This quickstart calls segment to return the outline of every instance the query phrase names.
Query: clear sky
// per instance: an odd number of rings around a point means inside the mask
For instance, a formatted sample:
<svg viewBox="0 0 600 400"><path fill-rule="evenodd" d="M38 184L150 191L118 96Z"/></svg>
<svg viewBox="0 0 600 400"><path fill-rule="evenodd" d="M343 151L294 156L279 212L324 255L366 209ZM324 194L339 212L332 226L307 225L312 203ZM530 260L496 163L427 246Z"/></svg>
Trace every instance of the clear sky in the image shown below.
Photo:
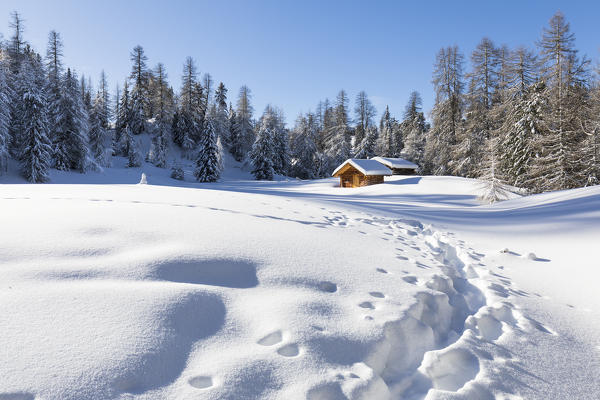
<svg viewBox="0 0 600 400"><path fill-rule="evenodd" d="M172 85L178 91L184 59L189 55L194 58L201 73L210 72L216 82L223 81L229 90L230 100L234 100L241 85L247 84L253 92L253 104L258 115L268 103L283 108L290 125L299 113L313 110L320 99L333 99L342 87L349 93L352 105L358 91L365 90L380 113L387 103L393 115L400 117L411 90L418 90L423 97L425 111L431 110L433 102L431 75L435 55L441 47L457 44L467 58L484 35L498 44L533 46L552 15L560 9L571 24L579 50L597 63L600 46L600 1L528 1L485 0L473 1L322 1L271 0L267 1L99 0L95 1L75 0L0 0L0 30L6 38L10 37L9 20L11 11L17 10L25 20L25 38L38 52L45 54L48 32L54 28L63 36L65 63L96 81L102 68L106 71L112 88L123 81L130 71L129 53L136 44L143 45L151 67L160 61L165 64Z"/></svg>

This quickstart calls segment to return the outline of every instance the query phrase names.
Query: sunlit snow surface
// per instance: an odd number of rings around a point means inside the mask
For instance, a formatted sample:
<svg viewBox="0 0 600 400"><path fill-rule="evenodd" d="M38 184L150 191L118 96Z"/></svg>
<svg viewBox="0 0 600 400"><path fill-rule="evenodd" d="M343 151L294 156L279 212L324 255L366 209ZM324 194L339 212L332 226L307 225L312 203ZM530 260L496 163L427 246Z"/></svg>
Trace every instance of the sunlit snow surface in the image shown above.
<svg viewBox="0 0 600 400"><path fill-rule="evenodd" d="M229 169L221 183L211 184L172 181L167 171L148 167L141 169L113 168L97 174L52 173L53 182L83 184L0 184L0 400L93 399L554 399L600 398L600 265L597 248L600 243L600 187L594 187L515 199L491 206L478 204L478 181L447 177L390 177L385 184L355 189L336 188L337 180L254 182L242 171ZM136 185L143 170L149 184ZM18 178L5 178L4 182L18 182Z"/></svg>

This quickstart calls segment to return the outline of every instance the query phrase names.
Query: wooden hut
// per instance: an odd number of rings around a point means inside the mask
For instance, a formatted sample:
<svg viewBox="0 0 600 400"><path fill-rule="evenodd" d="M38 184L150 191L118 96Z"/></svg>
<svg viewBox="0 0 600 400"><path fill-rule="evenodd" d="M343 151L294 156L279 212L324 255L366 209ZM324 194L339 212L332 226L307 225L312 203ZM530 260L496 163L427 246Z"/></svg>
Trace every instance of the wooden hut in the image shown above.
<svg viewBox="0 0 600 400"><path fill-rule="evenodd" d="M348 159L337 168L332 175L340 178L340 187L358 187L381 183L384 183L384 176L392 175L392 171L378 161L365 159Z"/></svg>
<svg viewBox="0 0 600 400"><path fill-rule="evenodd" d="M416 175L418 167L417 165L411 162L401 158L378 157L374 157L370 160L375 160L379 162L387 167L392 171L393 175Z"/></svg>

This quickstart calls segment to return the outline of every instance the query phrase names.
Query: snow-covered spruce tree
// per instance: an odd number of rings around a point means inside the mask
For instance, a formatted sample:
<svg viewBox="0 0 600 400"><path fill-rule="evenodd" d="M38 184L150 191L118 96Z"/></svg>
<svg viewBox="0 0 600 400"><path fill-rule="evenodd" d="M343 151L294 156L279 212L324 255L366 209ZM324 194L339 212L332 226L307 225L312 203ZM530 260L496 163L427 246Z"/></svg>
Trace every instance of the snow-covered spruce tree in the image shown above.
<svg viewBox="0 0 600 400"><path fill-rule="evenodd" d="M535 171L531 171L531 164L536 156L535 143L541 143L543 124L543 116L545 104L542 94L545 89L543 81L532 85L521 95L512 100L507 119L508 125L504 131L504 137L501 138L500 165L507 182L514 186L527 188L533 190L538 185L536 181L540 178ZM544 151L540 147L537 152Z"/></svg>
<svg viewBox="0 0 600 400"><path fill-rule="evenodd" d="M48 105L49 136L52 141L56 135L56 129L58 118L60 101L61 101L63 67L62 63L63 51L63 44L59 33L55 31L50 31L48 39L48 43L46 55L47 83L46 93Z"/></svg>
<svg viewBox="0 0 600 400"><path fill-rule="evenodd" d="M124 139L127 143L128 152L127 154L128 162L127 167L140 167L142 164L142 157L138 140L135 139L128 124L123 131L123 135Z"/></svg>
<svg viewBox="0 0 600 400"><path fill-rule="evenodd" d="M591 91L589 101L586 108L586 119L582 127L586 136L582 142L581 153L583 166L582 171L582 182L585 186L600 185L600 82L596 81Z"/></svg>
<svg viewBox="0 0 600 400"><path fill-rule="evenodd" d="M20 66L23 59L27 56L26 53L31 53L23 35L24 28L22 19L19 13L15 11L11 15L11 19L10 26L13 30L13 34L6 45L6 62L8 66L8 72L7 77L10 90L10 112L9 133L10 137L9 144L9 152L11 156L18 159L22 150L21 144L22 122L22 105L23 93L20 92L19 80Z"/></svg>
<svg viewBox="0 0 600 400"><path fill-rule="evenodd" d="M280 108L273 107L273 111L275 124L271 129L273 133L273 168L275 173L283 175L286 175L288 172L290 161L288 138L288 131L285 125L285 120L283 112Z"/></svg>
<svg viewBox="0 0 600 400"><path fill-rule="evenodd" d="M129 127L130 107L130 100L128 83L125 81L122 92L115 111L116 112L115 131L115 146L116 150L115 153L119 155L127 156L129 152L129 147L130 141L125 134L125 129Z"/></svg>
<svg viewBox="0 0 600 400"><path fill-rule="evenodd" d="M230 128L229 113L227 107L227 90L224 84L221 81L215 91L215 98L216 114L214 118L214 122L217 135L221 139L222 143L229 144L230 142Z"/></svg>
<svg viewBox="0 0 600 400"><path fill-rule="evenodd" d="M142 89L139 85L134 85L134 86L131 92L131 96L129 122L130 127L133 134L136 135L140 134L146 130L146 124L144 112L144 100Z"/></svg>
<svg viewBox="0 0 600 400"><path fill-rule="evenodd" d="M202 80L202 90L201 94L202 98L201 104L202 114L202 118L210 111L210 107L212 104L213 85L214 83L212 77L209 73L204 73Z"/></svg>
<svg viewBox="0 0 600 400"><path fill-rule="evenodd" d="M433 78L433 82L436 95L435 103L431 113L433 125L428 132L425 146L424 167L425 172L439 175L448 174L451 170L452 157L451 150L455 144L458 131L461 125L463 106L463 56L456 46L441 49L437 55Z"/></svg>
<svg viewBox="0 0 600 400"><path fill-rule="evenodd" d="M373 126L369 126L367 129L366 134L362 141L359 145L356 150L355 157L360 158L368 159L374 157L376 154L376 149L378 137L377 129Z"/></svg>
<svg viewBox="0 0 600 400"><path fill-rule="evenodd" d="M242 161L246 156L255 141L255 137L252 120L253 108L250 103L251 97L250 89L246 86L242 86L240 89L236 106L236 120L232 128L232 134L230 151L236 161Z"/></svg>
<svg viewBox="0 0 600 400"><path fill-rule="evenodd" d="M194 175L199 182L216 182L220 177L223 168L220 142L216 133L211 112L205 119L205 124L198 147L198 152L195 165Z"/></svg>
<svg viewBox="0 0 600 400"><path fill-rule="evenodd" d="M23 176L31 182L46 182L49 178L48 174L52 161L52 149L48 134L48 125L45 92L44 94L45 81L41 64L33 55L29 55L20 63L20 71L18 75L18 92L22 95L21 114L22 119L21 146L21 152L19 156Z"/></svg>
<svg viewBox="0 0 600 400"><path fill-rule="evenodd" d="M92 104L91 91L92 93L92 85L90 77L87 78L82 74L79 85L81 98L83 106L88 114L91 110Z"/></svg>
<svg viewBox="0 0 600 400"><path fill-rule="evenodd" d="M315 177L315 163L316 147L313 134L308 118L315 118L310 114L306 117L300 114L296 120L295 124L290 136L291 160L291 175L303 179L311 179Z"/></svg>
<svg viewBox="0 0 600 400"><path fill-rule="evenodd" d="M273 154L274 150L272 126L276 125L275 117L272 113L267 112L261 117L261 121L255 142L250 153L250 159L253 167L252 172L256 180L273 180L274 175L273 162Z"/></svg>
<svg viewBox="0 0 600 400"><path fill-rule="evenodd" d="M167 76L163 64L159 63L155 69L154 78L155 82L152 99L155 122L155 133L152 140L152 145L150 161L154 163L157 167L163 168L167 168L167 161L169 145L171 140L171 134L170 129L172 125L172 118L174 106L172 92L169 87L167 81Z"/></svg>
<svg viewBox="0 0 600 400"><path fill-rule="evenodd" d="M548 28L544 28L539 44L543 67L542 74L547 85L545 95L548 100L549 111L545 117L546 123L546 130L539 139L541 151L533 161L533 167L539 171L543 181L538 190L545 191L576 187L579 183L577 178L581 165L578 161L578 155L579 143L584 135L580 125L580 88L585 78L588 63L587 59L580 60L577 56L577 51L574 46L575 37L570 31L569 25L565 20L563 14L558 12L550 20Z"/></svg>
<svg viewBox="0 0 600 400"><path fill-rule="evenodd" d="M465 98L466 104L464 129L459 130L460 135L457 135L454 150L452 171L459 176L474 177L481 175L480 168L485 144L493 129L493 125L490 119L490 110L493 104L494 92L497 87L498 65L499 65L498 52L492 41L487 38L483 38L471 55L472 71L466 76L469 80L469 90Z"/></svg>
<svg viewBox="0 0 600 400"><path fill-rule="evenodd" d="M197 82L193 85L192 92L192 102L194 109L195 114L196 122L198 129L191 137L194 143L198 143L203 130L204 124L204 119L208 111L206 102L207 98L204 92L205 90L201 82Z"/></svg>
<svg viewBox="0 0 600 400"><path fill-rule="evenodd" d="M427 130L427 126L424 115L421 109L422 101L418 92L414 91L410 94L408 103L405 109L404 118L401 124L405 133L403 155L407 159L415 163L420 167L423 163L425 141L425 137Z"/></svg>
<svg viewBox="0 0 600 400"><path fill-rule="evenodd" d="M88 135L90 152L96 164L101 167L110 167L110 138L109 125L110 111L108 85L104 71L102 71L100 78L99 87L93 101L89 116L89 130Z"/></svg>
<svg viewBox="0 0 600 400"><path fill-rule="evenodd" d="M510 54L508 62L508 76L505 84L499 91L498 101L492 110L492 120L499 121L494 131L500 142L499 158L499 165L503 176L510 185L524 187L529 164L534 154L532 150L532 138L539 133L537 127L542 110L539 101L540 85L535 85L537 77L536 61L533 52L521 46Z"/></svg>
<svg viewBox="0 0 600 400"><path fill-rule="evenodd" d="M315 124L316 130L315 143L317 147L317 150L319 153L326 154L327 146L326 136L330 129L330 127L334 125L333 116L333 110L328 99L323 100L325 101L320 101L317 106L315 113ZM324 169L327 171L329 169ZM328 172L325 174L328 175Z"/></svg>
<svg viewBox="0 0 600 400"><path fill-rule="evenodd" d="M105 111L102 96L100 92L98 92L94 100L89 117L89 133L88 131L89 145L91 155L94 159L96 164L102 167L106 167L109 166L109 160L107 152L108 133L105 127L103 114Z"/></svg>
<svg viewBox="0 0 600 400"><path fill-rule="evenodd" d="M485 154L482 159L481 174L481 179L483 182L483 193L481 197L482 200L488 203L493 203L498 201L507 200L509 193L509 189L501 178L498 166L498 152L499 148L498 143L498 138L491 136L486 140L485 147Z"/></svg>
<svg viewBox="0 0 600 400"><path fill-rule="evenodd" d="M361 144L366 135L367 129L373 125L373 119L376 114L376 110L369 99L365 91L360 91L357 95L355 102L355 107L354 109L356 125L355 130L354 143L355 147Z"/></svg>
<svg viewBox="0 0 600 400"><path fill-rule="evenodd" d="M342 90L337 94L336 105L333 111L333 124L328 128L328 132L326 132L326 143L328 155L334 165L338 165L347 159L351 157L351 142L348 112L348 99L346 91Z"/></svg>
<svg viewBox="0 0 600 400"><path fill-rule="evenodd" d="M20 64L24 57L24 54L27 43L23 37L24 27L23 20L18 12L14 11L11 14L11 20L9 24L13 30L13 34L7 44L7 52L10 72L15 75L20 71Z"/></svg>
<svg viewBox="0 0 600 400"><path fill-rule="evenodd" d="M148 109L149 98L148 94L149 74L146 64L147 58L142 47L138 45L134 47L130 55L130 59L132 63L132 68L129 78L134 82L131 91L130 116L129 120L131 132L135 135L142 133L145 129L145 125L146 119L152 116L145 113Z"/></svg>
<svg viewBox="0 0 600 400"><path fill-rule="evenodd" d="M231 148L233 144L237 139L235 137L237 133L235 129L236 119L237 121L237 116L234 108L230 101L229 105L227 117L227 126L226 124L228 130L226 138L226 142L224 144L231 153Z"/></svg>
<svg viewBox="0 0 600 400"><path fill-rule="evenodd" d="M7 80L7 74L9 74L8 66L4 60L0 60L0 175L7 171L9 154L10 135L9 128L11 112L11 107L10 102L12 97L11 88Z"/></svg>
<svg viewBox="0 0 600 400"><path fill-rule="evenodd" d="M389 111L389 106L387 106L381 118L379 126L379 137L376 151L379 156L390 157L394 154L394 140L393 119Z"/></svg>
<svg viewBox="0 0 600 400"><path fill-rule="evenodd" d="M183 149L185 157L191 157L196 145L196 141L200 136L202 128L201 113L201 106L198 102L198 94L196 89L198 85L196 67L193 59L188 57L184 65L181 90L179 100L177 119L177 123L174 127L174 141Z"/></svg>
<svg viewBox="0 0 600 400"><path fill-rule="evenodd" d="M71 169L85 172L88 167L93 167L95 164L90 156L88 146L88 116L81 98L77 79L74 73L73 74L69 68L63 78L63 86L60 103L59 103L54 142L54 155L55 167L60 170L67 170Z"/></svg>

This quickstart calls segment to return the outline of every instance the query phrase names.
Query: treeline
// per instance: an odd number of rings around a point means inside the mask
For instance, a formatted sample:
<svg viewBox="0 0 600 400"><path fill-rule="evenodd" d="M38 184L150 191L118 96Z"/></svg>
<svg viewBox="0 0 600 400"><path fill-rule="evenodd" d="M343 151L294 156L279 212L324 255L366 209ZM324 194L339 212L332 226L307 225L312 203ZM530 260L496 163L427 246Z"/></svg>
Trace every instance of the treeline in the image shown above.
<svg viewBox="0 0 600 400"><path fill-rule="evenodd" d="M216 84L209 73L199 77L194 59L185 60L180 91L173 91L162 63L149 69L143 48L137 45L130 54L132 72L111 98L106 77L103 72L94 92L90 78L78 77L74 71L63 66L63 45L58 32L50 32L46 57L41 57L24 41L22 21L18 13L12 13L12 37L1 47L0 68L0 170L6 170L9 157L19 160L25 177L34 183L47 181L49 169L86 171L110 166L112 156L126 156L130 167L139 166L145 160L163 168L171 168L173 178L183 179L183 171L168 150L177 145L185 157L195 161L194 175L199 182L218 181L223 167L223 151L229 151L237 161L246 163L256 178L268 180L279 174L307 179L330 176L331 171L348 157L367 158L376 155L405 158L419 165L423 174L447 174L485 179L490 185L489 200L499 198L506 184L537 192L598 184L600 177L600 91L596 74L592 73L589 60L578 56L573 36L562 14L557 13L543 31L536 51L524 47L509 49L484 38L470 56L470 71L464 72L464 56L456 46L441 49L436 58L433 81L436 97L429 124L422 113L420 93L412 92L401 119L394 118L386 107L379 121L375 122L376 111L365 92L358 93L352 110L346 91L341 90L334 101L325 100L318 103L314 111L298 116L292 129L286 127L283 110L269 105L258 119L254 118L250 90L245 86L240 89L234 106L223 83ZM146 132L153 138L150 150L142 155L137 137Z"/></svg>
<svg viewBox="0 0 600 400"><path fill-rule="evenodd" d="M441 49L437 55L433 77L436 100L431 114L432 126L427 135L423 167L425 173L448 174L486 179L497 188L504 183L527 189L531 192L539 192L599 184L600 180L600 89L597 76L592 73L589 59L579 56L575 44L575 37L563 15L559 11L550 20L536 45L537 51L523 47L511 50L505 46L497 46L488 38L482 39L470 56L471 71L464 73L464 57L456 46Z"/></svg>

